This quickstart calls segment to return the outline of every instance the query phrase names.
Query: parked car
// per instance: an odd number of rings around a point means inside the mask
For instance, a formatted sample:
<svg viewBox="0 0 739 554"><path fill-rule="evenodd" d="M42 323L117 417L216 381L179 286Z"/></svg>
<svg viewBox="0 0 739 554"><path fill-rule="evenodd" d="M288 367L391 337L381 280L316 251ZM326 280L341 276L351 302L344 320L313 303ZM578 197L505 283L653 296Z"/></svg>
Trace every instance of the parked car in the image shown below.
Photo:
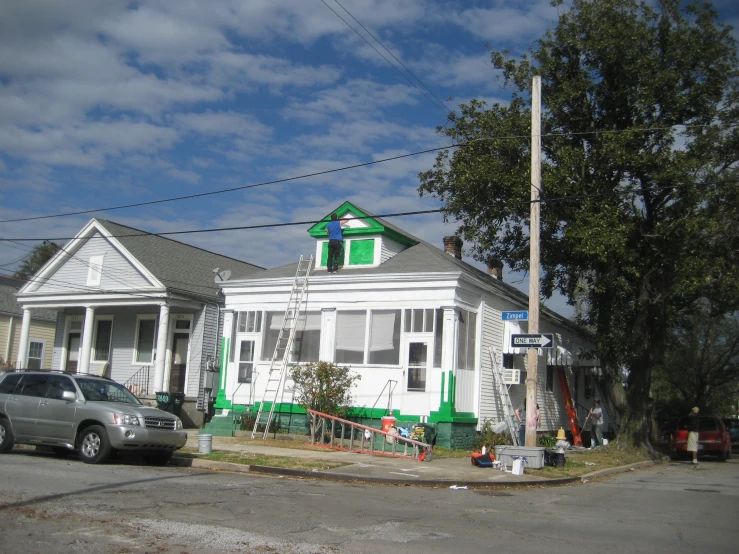
<svg viewBox="0 0 739 554"><path fill-rule="evenodd" d="M85 374L73 374L57 371L36 371L20 370L0 374L0 453L11 451L14 444L42 445L51 447L56 455L63 457L76 450L84 463L103 463L115 451L140 453L147 463L162 465L168 463L174 452L185 445L187 436L178 417L156 408L146 406L125 387L108 378Z"/></svg>
<svg viewBox="0 0 739 554"><path fill-rule="evenodd" d="M714 415L698 415L696 416L686 416L679 419L675 430L671 437L671 453L674 459L687 453L687 441L690 424L694 418L698 418L699 427L698 444L698 455L716 455L721 462L731 457L732 449L730 436L722 420Z"/></svg>
<svg viewBox="0 0 739 554"><path fill-rule="evenodd" d="M731 439L732 449L739 449L739 418L724 418L723 421L730 435Z"/></svg>

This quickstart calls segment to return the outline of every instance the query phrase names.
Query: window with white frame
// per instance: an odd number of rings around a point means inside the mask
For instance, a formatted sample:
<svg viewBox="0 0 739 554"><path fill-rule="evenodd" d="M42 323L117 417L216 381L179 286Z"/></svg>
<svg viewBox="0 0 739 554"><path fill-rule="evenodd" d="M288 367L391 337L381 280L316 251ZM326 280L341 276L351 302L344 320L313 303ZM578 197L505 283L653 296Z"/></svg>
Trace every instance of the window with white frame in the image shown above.
<svg viewBox="0 0 739 554"><path fill-rule="evenodd" d="M153 314L151 315L138 315L137 320L134 357L134 364L152 364L154 360L156 333L156 326L157 316Z"/></svg>
<svg viewBox="0 0 739 554"><path fill-rule="evenodd" d="M434 332L433 367L440 368L442 363L443 333L443 327L444 309L436 309L404 309L404 316L405 320L404 327L405 333L419 333L424 332L429 333Z"/></svg>
<svg viewBox="0 0 739 554"><path fill-rule="evenodd" d="M100 255L96 256L91 256L88 265L87 286L100 286L102 274L104 258L104 255Z"/></svg>
<svg viewBox="0 0 739 554"><path fill-rule="evenodd" d="M27 368L30 369L41 369L43 364L44 351L45 347L45 342L31 339L29 342Z"/></svg>
<svg viewBox="0 0 739 554"><path fill-rule="evenodd" d="M310 362L319 360L321 317L320 313L304 313L299 316L291 350L291 362ZM266 312L264 316L264 341L261 356L262 360L270 360L274 354L275 348L284 317L284 312Z"/></svg>
<svg viewBox="0 0 739 554"><path fill-rule="evenodd" d="M110 355L112 334L113 320L112 315L111 317L99 318L96 319L94 342L94 353L93 362L102 362L109 361Z"/></svg>
<svg viewBox="0 0 739 554"><path fill-rule="evenodd" d="M442 363L443 333L443 324L444 318L443 309L436 309L435 312L434 341L434 351L433 368L441 368Z"/></svg>
<svg viewBox="0 0 739 554"><path fill-rule="evenodd" d="M364 364L364 355L366 340L366 326L367 312L363 310L361 311L337 311L336 328L335 362L339 364L345 363Z"/></svg>
<svg viewBox="0 0 739 554"><path fill-rule="evenodd" d="M400 341L401 319L401 310L371 310L369 350L369 364L377 364L398 365L400 361Z"/></svg>
<svg viewBox="0 0 739 554"><path fill-rule="evenodd" d="M238 312L238 323L237 332L241 333L250 332L261 332L262 328L262 311L246 311L244 312Z"/></svg>
<svg viewBox="0 0 739 554"><path fill-rule="evenodd" d="M457 369L474 369L475 359L476 314L465 310L459 310L459 315L457 339Z"/></svg>
<svg viewBox="0 0 739 554"><path fill-rule="evenodd" d="M253 376L255 352L255 340L241 340L240 344L238 366L238 383L251 383Z"/></svg>

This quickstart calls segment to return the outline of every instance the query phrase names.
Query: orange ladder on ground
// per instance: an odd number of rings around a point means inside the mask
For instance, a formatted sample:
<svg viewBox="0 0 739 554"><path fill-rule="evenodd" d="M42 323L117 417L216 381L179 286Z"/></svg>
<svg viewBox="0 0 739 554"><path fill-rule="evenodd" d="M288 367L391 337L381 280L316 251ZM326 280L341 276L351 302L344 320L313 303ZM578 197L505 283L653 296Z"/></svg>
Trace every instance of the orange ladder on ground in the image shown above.
<svg viewBox="0 0 739 554"><path fill-rule="evenodd" d="M571 396L564 367L558 366L559 379L562 391L569 422L573 438L573 446L583 446L581 434L581 429L578 424L577 414L574 403Z"/></svg>

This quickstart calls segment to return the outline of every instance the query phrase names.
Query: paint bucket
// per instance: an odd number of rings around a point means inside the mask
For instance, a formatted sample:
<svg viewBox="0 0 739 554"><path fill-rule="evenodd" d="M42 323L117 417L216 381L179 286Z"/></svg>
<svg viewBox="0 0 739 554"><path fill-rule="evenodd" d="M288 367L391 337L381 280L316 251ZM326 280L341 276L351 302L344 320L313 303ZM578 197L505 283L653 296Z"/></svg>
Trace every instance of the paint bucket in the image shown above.
<svg viewBox="0 0 739 554"><path fill-rule="evenodd" d="M396 421L396 418L392 416L383 416L381 419L382 423L381 430L386 433L389 432L391 427L395 425Z"/></svg>
<svg viewBox="0 0 739 554"><path fill-rule="evenodd" d="M199 453L204 454L208 454L212 452L212 434L200 434L198 437L198 449Z"/></svg>

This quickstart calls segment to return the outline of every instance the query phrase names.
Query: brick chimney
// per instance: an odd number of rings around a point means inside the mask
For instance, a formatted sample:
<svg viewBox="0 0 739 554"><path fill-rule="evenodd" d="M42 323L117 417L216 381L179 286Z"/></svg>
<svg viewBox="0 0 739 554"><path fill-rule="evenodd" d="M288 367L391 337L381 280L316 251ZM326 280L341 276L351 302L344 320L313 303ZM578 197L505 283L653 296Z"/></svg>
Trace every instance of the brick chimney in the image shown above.
<svg viewBox="0 0 739 554"><path fill-rule="evenodd" d="M444 251L449 254L460 260L462 259L462 249L463 241L459 237L455 236L447 236L443 238L444 247Z"/></svg>
<svg viewBox="0 0 739 554"><path fill-rule="evenodd" d="M490 258L487 263L487 274L499 280L503 280L503 263L499 259L495 258Z"/></svg>

